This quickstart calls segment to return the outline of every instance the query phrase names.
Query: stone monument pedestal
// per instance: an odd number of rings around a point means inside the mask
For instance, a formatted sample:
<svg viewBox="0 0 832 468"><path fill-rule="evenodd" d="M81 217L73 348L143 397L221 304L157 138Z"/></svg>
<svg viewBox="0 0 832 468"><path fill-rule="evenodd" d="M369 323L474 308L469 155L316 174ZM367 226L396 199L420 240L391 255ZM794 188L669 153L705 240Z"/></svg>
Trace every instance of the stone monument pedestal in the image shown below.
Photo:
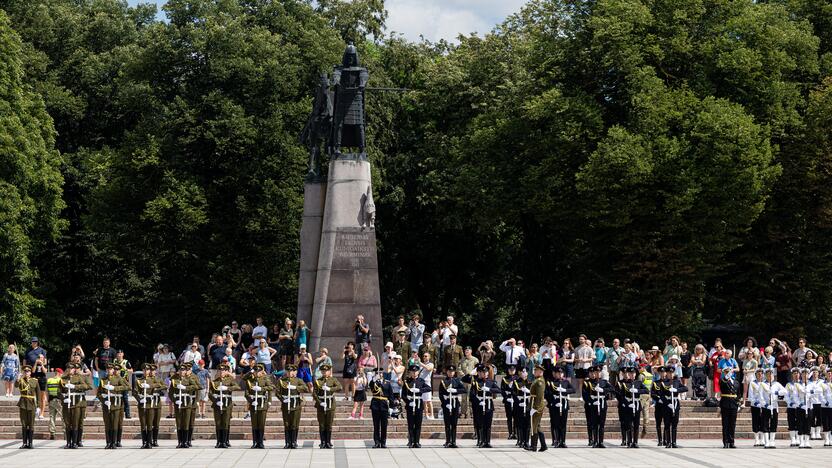
<svg viewBox="0 0 832 468"><path fill-rule="evenodd" d="M364 316L376 340L381 339L381 313L375 228L369 225L365 207L368 195L371 191L371 167L364 154L344 154L330 162L327 183L307 182L305 188L304 212L301 233L301 254L298 299L298 318L306 321L311 331L309 347L314 353L322 347L327 348L334 363L334 371L340 371L343 363L343 347L349 341L354 341L355 317L360 314Z"/></svg>

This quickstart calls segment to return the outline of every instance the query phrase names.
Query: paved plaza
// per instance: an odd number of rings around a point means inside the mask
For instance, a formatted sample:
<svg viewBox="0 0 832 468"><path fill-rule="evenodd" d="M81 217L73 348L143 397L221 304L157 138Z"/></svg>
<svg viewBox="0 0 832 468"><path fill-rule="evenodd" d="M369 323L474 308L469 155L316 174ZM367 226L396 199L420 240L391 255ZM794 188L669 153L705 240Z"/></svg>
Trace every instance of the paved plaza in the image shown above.
<svg viewBox="0 0 832 468"><path fill-rule="evenodd" d="M823 466L832 454L832 448L817 446L810 451L783 447L771 451L752 447L753 441L741 441L735 450L722 449L720 440L700 440L682 441L678 450L660 448L647 439L640 449L624 449L609 443L607 449L592 449L582 446L585 441L575 440L569 449L550 450L543 453L531 453L513 447L513 442L499 440L493 449L482 450L467 446L473 441L463 441L463 447L458 449L444 449L441 441L424 441L422 449L407 449L403 440L392 440L388 449L370 449L372 442L356 440L336 441L334 450L318 450L316 441L304 441L302 450L284 450L276 446L283 441L267 441L270 448L263 450L248 450L249 441L232 441L234 448L223 450L213 448L213 442L206 440L195 441L195 447L185 450L176 450L174 441L160 441L161 448L149 450L131 448L103 451L103 440L88 441L85 448L71 451L62 449L63 442L35 440L35 450L19 450L20 441L0 441L0 466L7 467L41 466L48 465L64 468L97 466L138 467L279 467L296 468L307 467L363 468L378 467L429 468L450 467L456 468L507 467L619 467L696 466L704 467L727 466L769 466L812 467Z"/></svg>

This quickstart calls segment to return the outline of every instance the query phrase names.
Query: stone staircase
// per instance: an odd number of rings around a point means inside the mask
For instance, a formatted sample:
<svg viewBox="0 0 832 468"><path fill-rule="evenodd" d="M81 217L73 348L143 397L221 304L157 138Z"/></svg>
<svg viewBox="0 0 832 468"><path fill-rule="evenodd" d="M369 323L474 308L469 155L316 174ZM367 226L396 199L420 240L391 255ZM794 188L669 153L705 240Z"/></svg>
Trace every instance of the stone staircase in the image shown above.
<svg viewBox="0 0 832 468"><path fill-rule="evenodd" d="M704 407L699 401L681 401L681 414L678 433L678 439L721 439L721 423L717 408ZM346 402L340 397L336 408L336 426L333 433L333 439L372 439L372 421L368 401L365 405L364 420L349 420L352 402ZM0 440L20 438L20 425L16 398L0 398ZM568 427L568 438L577 442L586 440L586 421L581 401L573 400ZM104 439L104 430L101 407L95 408L90 394L84 434L85 439ZM235 395L234 416L232 420L231 439L250 439L250 422L244 419L245 412L244 399ZM308 396L304 402L299 439L317 439L319 435L315 408ZM279 406L273 403L267 417L266 437L271 440L282 439L283 429ZM214 439L214 427L211 409L207 407L205 420L197 416L194 438L203 439ZM619 431L618 414L615 402L611 402L606 423L607 439L610 443L617 443ZM433 420L424 418L422 438L444 439L444 427L441 417ZM494 418L492 439L505 439L508 434L502 405L498 403ZM138 418L135 406L131 399L132 419L124 420L124 439L140 439ZM740 411L737 424L737 438L752 438L750 409ZM388 439L403 439L407 437L406 421L403 415L401 419L389 419ZM176 438L174 420L165 418L168 410L164 409L159 438ZM473 438L473 423L471 418L459 419L458 438ZM36 420L35 439L49 438L48 413L43 420ZM785 408L782 404L778 438L788 438L785 417ZM647 439L655 439L655 427L651 409L647 432ZM59 418L57 439L62 437L62 426ZM548 413L544 418L544 427L549 428ZM435 399L434 408L439 411L440 404Z"/></svg>

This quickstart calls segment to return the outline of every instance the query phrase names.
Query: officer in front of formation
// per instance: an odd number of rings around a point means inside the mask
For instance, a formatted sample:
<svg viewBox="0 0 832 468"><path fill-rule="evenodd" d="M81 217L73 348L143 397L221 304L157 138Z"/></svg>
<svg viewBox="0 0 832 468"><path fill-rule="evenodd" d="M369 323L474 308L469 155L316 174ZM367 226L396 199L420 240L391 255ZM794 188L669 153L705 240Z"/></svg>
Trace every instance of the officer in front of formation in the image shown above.
<svg viewBox="0 0 832 468"><path fill-rule="evenodd" d="M297 440L300 424L300 420L302 409L302 393L308 393L308 389L304 381L297 377L297 367L292 364L285 366L286 373L278 382L276 386L277 391L277 395L281 403L281 410L283 418L285 442L284 449L298 449Z"/></svg>
<svg viewBox="0 0 832 468"><path fill-rule="evenodd" d="M447 448L457 448L456 439L458 419L460 415L461 397L465 392L465 388L460 379L455 376L456 372L456 368L453 364L445 367L445 377L440 381L438 393L442 411L445 429L445 442L443 446Z"/></svg>
<svg viewBox="0 0 832 468"><path fill-rule="evenodd" d="M724 367L722 371L719 383L720 387L720 398L719 405L722 424L722 428L723 448L736 448L735 443L735 432L737 416L741 394L740 391L740 384L735 378L732 367Z"/></svg>
<svg viewBox="0 0 832 468"><path fill-rule="evenodd" d="M517 437L517 441L516 446L526 449L529 449L530 429L530 411L531 407L530 402L531 398L530 389L532 383L528 376L528 370L524 367L520 369L518 377L513 381L512 388L515 402L514 409L514 426Z"/></svg>
<svg viewBox="0 0 832 468"><path fill-rule="evenodd" d="M470 383L469 399L473 414L475 432L477 433L477 446L481 448L491 448L490 440L494 409L494 397L501 394L501 390L495 381L488 378L488 367L481 364L476 367L476 377L472 376L464 376L461 380L465 383Z"/></svg>
<svg viewBox="0 0 832 468"><path fill-rule="evenodd" d="M648 389L636 376L637 372L635 367L622 367L620 370L620 378L616 385L616 395L618 400L620 421L622 433L624 437L624 445L630 448L638 448L638 441L640 420L643 409L640 396L650 393Z"/></svg>
<svg viewBox="0 0 832 468"><path fill-rule="evenodd" d="M230 364L223 363L218 366L219 373L216 378L208 382L208 396L212 404L215 427L216 439L215 448L229 448L230 444L229 435L232 415L234 407L232 393L241 389L231 372Z"/></svg>
<svg viewBox="0 0 832 468"><path fill-rule="evenodd" d="M424 410L423 401L423 394L431 392L431 388L422 378L418 377L420 370L419 365L411 365L408 369L408 373L406 377L402 382L402 394L404 399L408 430L408 447L413 448L421 448L420 437Z"/></svg>
<svg viewBox="0 0 832 468"><path fill-rule="evenodd" d="M107 364L107 375L100 383L97 390L97 398L101 401L106 441L105 449L114 449L121 446L121 441L122 427L124 416L124 411L123 392L130 389L129 383L117 372L117 368L115 364L111 362Z"/></svg>
<svg viewBox="0 0 832 468"><path fill-rule="evenodd" d="M555 366L552 370L553 378L547 384L546 392L545 396L548 404L552 437L552 448L566 448L566 438L569 407L569 402L568 395L575 393L575 389L571 384L570 380L564 377L564 369L560 366Z"/></svg>
<svg viewBox="0 0 832 468"><path fill-rule="evenodd" d="M589 446L595 448L605 448L604 443L604 435L607 412L608 407L607 402L608 398L614 398L614 389L607 380L600 378L600 366L591 366L588 370L589 377L583 382L582 395L587 422L589 437Z"/></svg>
<svg viewBox="0 0 832 468"><path fill-rule="evenodd" d="M174 403L175 409L175 418L178 444L176 448L190 448L192 442L193 428L197 406L197 399L199 391L203 388L197 377L192 374L192 363L184 363L180 365L178 375L172 377L168 391Z"/></svg>
<svg viewBox="0 0 832 468"><path fill-rule="evenodd" d="M534 369L534 380L530 387L530 393L531 397L529 414L531 419L531 446L526 450L537 451L538 442L540 445L539 451L542 452L547 450L544 432L541 429L541 422L544 410L547 402L545 396L547 385L546 381L543 377L545 370L542 365L536 365Z"/></svg>
<svg viewBox="0 0 832 468"><path fill-rule="evenodd" d="M326 449L332 449L333 447L331 438L333 429L336 409L335 394L343 389L339 379L332 377L332 367L328 364L322 364L319 368L322 373L322 377L315 381L313 389L313 398L316 406L317 418L319 424L320 440L319 448Z"/></svg>
<svg viewBox="0 0 832 468"><path fill-rule="evenodd" d="M516 404L515 396L513 391L514 385L514 381L518 378L516 374L516 366L513 364L509 364L506 373L501 382L500 386L503 396L503 404L505 412L508 429L508 439L518 439L515 431L514 422L514 408Z"/></svg>
<svg viewBox="0 0 832 468"><path fill-rule="evenodd" d="M677 431L681 409L680 396L688 391L687 387L683 385L675 373L675 367L671 365L664 367L664 374L660 383L661 391L659 396L663 403L664 413L664 434L662 438L664 440L666 448L678 448L677 441Z"/></svg>
<svg viewBox="0 0 832 468"><path fill-rule="evenodd" d="M143 375L139 378L135 379L133 387L133 396L137 402L137 410L139 418L142 441L141 449L149 449L153 447L158 435L158 428L157 417L160 413L160 409L163 392L165 388L164 384L155 377L154 372L155 365L147 363L143 365Z"/></svg>
<svg viewBox="0 0 832 468"><path fill-rule="evenodd" d="M243 378L243 384L244 394L249 406L249 411L252 430L252 448L264 449L265 433L265 424L266 418L272 397L271 393L274 389L271 378L266 374L264 364L256 364L252 370ZM288 435L286 435L286 440L288 445Z"/></svg>
<svg viewBox="0 0 832 468"><path fill-rule="evenodd" d="M41 398L41 391L38 380L31 376L32 370L32 366L26 365L22 367L22 376L16 381L16 386L20 393L18 404L22 435L22 444L21 449L32 449L35 419L37 406Z"/></svg>
<svg viewBox="0 0 832 468"><path fill-rule="evenodd" d="M67 444L65 448L75 449L80 447L82 420L84 413L81 406L86 407L87 403L85 395L91 388L87 380L80 372L80 365L76 363L67 363L67 371L62 378L59 390L63 400L62 410L62 416L66 433Z"/></svg>
<svg viewBox="0 0 832 468"><path fill-rule="evenodd" d="M374 370L374 380L370 382L369 387L372 397L371 405L370 405L373 421L373 434L374 444L373 448L386 448L387 428L389 416L390 403L393 393L392 387L389 381L385 380L383 376L383 369L377 366Z"/></svg>

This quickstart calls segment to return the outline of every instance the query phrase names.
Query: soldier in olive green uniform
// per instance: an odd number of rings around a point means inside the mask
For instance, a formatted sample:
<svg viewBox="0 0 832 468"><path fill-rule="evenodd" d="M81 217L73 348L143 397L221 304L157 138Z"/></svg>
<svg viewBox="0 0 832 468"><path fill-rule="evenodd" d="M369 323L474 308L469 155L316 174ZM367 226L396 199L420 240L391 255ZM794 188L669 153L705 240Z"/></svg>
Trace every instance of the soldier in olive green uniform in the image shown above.
<svg viewBox="0 0 832 468"><path fill-rule="evenodd" d="M332 430L334 423L336 406L334 397L336 393L342 390L342 386L339 380L332 376L332 370L330 365L324 364L319 368L323 374L321 378L315 381L313 397L315 402L321 442L318 448L329 449L333 448L331 440Z"/></svg>
<svg viewBox="0 0 832 468"><path fill-rule="evenodd" d="M197 377L192 374L192 363L185 363L180 366L178 375L171 378L171 383L169 389L169 394L174 402L178 443L177 448L190 448L192 439L196 407L197 407L197 396L202 387Z"/></svg>
<svg viewBox="0 0 832 468"><path fill-rule="evenodd" d="M236 382L230 371L230 366L222 363L219 367L219 374L213 381L209 381L208 396L212 403L216 435L217 440L215 448L226 448L230 447L229 440L229 436L233 407L232 391L240 391L240 387Z"/></svg>
<svg viewBox="0 0 832 468"><path fill-rule="evenodd" d="M68 363L67 367L68 371L62 379L59 389L62 396L63 404L63 416L68 448L74 449L79 447L81 432L83 414L82 407L86 407L87 404L85 396L87 391L91 388L87 380L80 372L80 365L76 363Z"/></svg>
<svg viewBox="0 0 832 468"><path fill-rule="evenodd" d="M152 434L151 447L158 447L158 436L160 425L163 408L163 398L167 388L165 382L157 377L156 373L158 369L156 364L152 364L151 369L152 383L155 387L159 395L159 405L153 413Z"/></svg>
<svg viewBox="0 0 832 468"><path fill-rule="evenodd" d="M143 369L144 374L141 378L137 378L134 383L133 390L133 395L137 402L137 408L141 430L142 442L142 449L151 449L155 438L158 434L158 424L154 426L156 419L156 415L160 413L161 399L161 393L164 389L164 385L156 379L154 375L154 364L144 364Z"/></svg>
<svg viewBox="0 0 832 468"><path fill-rule="evenodd" d="M297 438L299 429L302 403L301 393L308 393L308 389L304 381L297 377L297 367L289 364L286 368L286 375L279 380L277 387L278 396L281 402L281 410L283 418L285 444L283 449L293 449L297 448Z"/></svg>
<svg viewBox="0 0 832 468"><path fill-rule="evenodd" d="M546 451L547 447L544 434L540 427L540 425L544 410L548 406L545 398L546 382L543 376L545 368L541 365L536 365L534 369L534 380L531 385L530 389L531 403L531 446L526 450L537 451L538 440L540 443L540 452Z"/></svg>
<svg viewBox="0 0 832 468"><path fill-rule="evenodd" d="M115 364L109 363L107 367L108 374L100 383L97 390L97 398L101 401L106 441L105 449L114 449L121 446L120 439L124 414L123 398L122 393L130 388L129 384L122 376L118 374Z"/></svg>
<svg viewBox="0 0 832 468"><path fill-rule="evenodd" d="M18 403L20 419L22 430L22 444L21 449L33 449L33 437L36 411L37 405L41 397L39 383L37 379L31 377L32 366L27 365L22 368L22 377L15 383L20 392L20 397Z"/></svg>
<svg viewBox="0 0 832 468"><path fill-rule="evenodd" d="M275 389L270 375L266 375L264 364L256 364L252 372L245 378L244 383L245 397L249 404L250 417L252 428L253 443L251 448L264 449L266 418L271 400L271 393Z"/></svg>

